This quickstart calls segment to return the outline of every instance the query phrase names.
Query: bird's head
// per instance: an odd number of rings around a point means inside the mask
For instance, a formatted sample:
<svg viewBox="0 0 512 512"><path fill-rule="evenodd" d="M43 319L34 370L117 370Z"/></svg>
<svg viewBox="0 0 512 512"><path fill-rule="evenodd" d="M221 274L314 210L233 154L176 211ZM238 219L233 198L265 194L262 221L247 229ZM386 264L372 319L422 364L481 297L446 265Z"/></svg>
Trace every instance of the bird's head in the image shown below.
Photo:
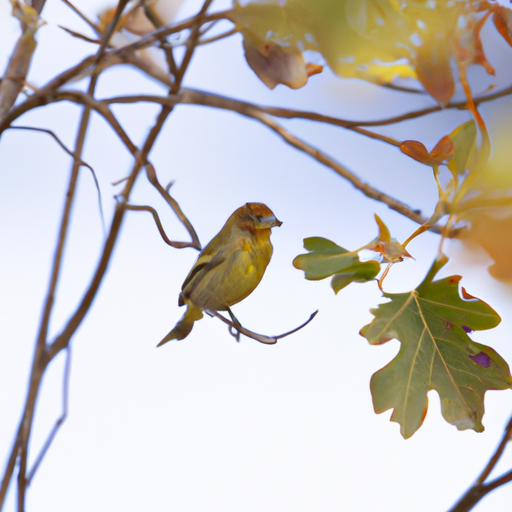
<svg viewBox="0 0 512 512"><path fill-rule="evenodd" d="M278 220L270 209L265 204L259 203L247 203L243 207L239 208L240 216L242 223L257 230L264 229L268 229L281 226L282 222Z"/></svg>

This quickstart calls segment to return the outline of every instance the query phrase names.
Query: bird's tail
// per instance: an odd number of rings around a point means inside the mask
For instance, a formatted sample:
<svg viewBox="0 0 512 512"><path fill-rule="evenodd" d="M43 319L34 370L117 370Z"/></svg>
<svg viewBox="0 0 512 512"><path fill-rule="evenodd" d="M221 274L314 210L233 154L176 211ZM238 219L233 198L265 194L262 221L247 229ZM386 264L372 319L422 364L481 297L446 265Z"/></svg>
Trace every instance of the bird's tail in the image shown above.
<svg viewBox="0 0 512 512"><path fill-rule="evenodd" d="M202 318L203 314L202 310L196 307L196 306L189 302L187 305L187 309L185 313L175 326L160 342L157 347L162 345L169 341L174 340L180 340L185 338L191 331L193 327L194 322Z"/></svg>

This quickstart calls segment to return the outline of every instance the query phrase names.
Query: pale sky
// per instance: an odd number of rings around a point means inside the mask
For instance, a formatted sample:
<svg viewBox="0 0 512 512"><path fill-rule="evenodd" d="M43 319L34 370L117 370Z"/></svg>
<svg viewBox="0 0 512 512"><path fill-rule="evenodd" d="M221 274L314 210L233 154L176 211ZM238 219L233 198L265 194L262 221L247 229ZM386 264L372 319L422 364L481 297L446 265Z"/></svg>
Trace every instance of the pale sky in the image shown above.
<svg viewBox="0 0 512 512"><path fill-rule="evenodd" d="M265 202L284 224L273 231L274 256L257 291L232 309L245 327L264 334L278 334L296 327L318 308L318 317L301 331L269 347L244 337L238 345L218 319L204 318L187 339L154 348L184 312L177 304L179 288L198 255L193 249L175 250L164 244L149 214L129 211L106 278L91 311L72 341L69 415L29 489L27 510L48 511L276 512L345 511L445 512L478 476L496 446L512 410L511 391L486 393L485 433L459 432L441 417L438 395L431 391L428 414L422 428L407 442L400 436L398 424L389 422L390 412L374 414L369 387L370 376L393 358L399 347L397 340L374 348L357 332L373 318L368 310L383 300L375 283L353 284L335 296L328 281L310 282L290 262L302 251L303 237L323 236L350 250L361 246L377 236L376 212L399 241L405 240L417 226L381 204L369 200L330 170L288 146L265 127L235 114L194 106L179 106L168 120L150 157L163 184L175 180L172 193L193 224L204 247L235 209L249 201ZM71 161L47 134L14 131L4 132L0 145L1 330L0 387L0 460L3 467L19 419ZM270 92L246 65L239 35L198 50L184 84L264 105L295 107L350 119L375 119L435 104L423 94L406 96L355 80L339 80L327 68L297 92L281 86ZM299 121L281 122L295 134L325 151L365 180L429 214L435 205L436 191L430 169L407 158L395 148L340 129ZM95 266L104 235L92 175L83 167L51 329L57 335L76 306ZM473 333L473 340L490 345L512 362L510 287L489 277L485 268L492 262L484 252L449 242L447 252L454 257L440 275L461 274L466 291L492 304L504 320L494 331ZM47 23L38 34L39 47L28 79L37 87L97 48L67 35L58 25L86 32L84 24L61 2L48 2L42 14ZM132 160L102 120L93 115L84 160L93 167L100 184L107 227L120 189L111 183L127 175ZM438 236L426 233L407 246L414 258L394 267L384 285L387 292L409 291L422 280L437 252ZM63 353L49 368L38 404L30 455L34 459L61 411ZM439 138L470 117L464 112L446 112L379 131L399 139L419 139L431 147ZM97 97L144 93L166 95L166 89L128 67L108 70L100 79ZM34 111L16 122L54 130L72 148L80 110L65 103ZM136 144L143 140L159 109L149 105L114 107L114 111ZM141 174L132 198L133 204L149 204L158 209L171 239L186 240L185 231ZM18 32L7 0L0 0L0 64L3 69ZM510 48L490 34L498 87L511 83ZM508 511L512 497L510 484L489 495L474 509L479 512ZM497 121L511 102L500 101L483 109L489 122ZM93 18L104 3L81 0L74 3ZM178 17L193 15L200 2L187 0ZM512 468L512 454L506 452L495 475ZM7 511L14 510L15 486L11 485ZM212 11L228 8L228 1L214 1ZM69 86L83 91L87 79Z"/></svg>

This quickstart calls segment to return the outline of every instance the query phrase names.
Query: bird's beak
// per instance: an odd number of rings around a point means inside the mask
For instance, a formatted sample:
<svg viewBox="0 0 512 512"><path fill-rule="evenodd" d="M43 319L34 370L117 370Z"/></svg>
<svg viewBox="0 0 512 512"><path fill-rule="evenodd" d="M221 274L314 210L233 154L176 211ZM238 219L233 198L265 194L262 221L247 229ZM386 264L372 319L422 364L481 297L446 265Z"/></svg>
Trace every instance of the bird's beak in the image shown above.
<svg viewBox="0 0 512 512"><path fill-rule="evenodd" d="M273 215L261 218L261 222L271 228L274 227L280 227L283 223L277 219L277 218Z"/></svg>

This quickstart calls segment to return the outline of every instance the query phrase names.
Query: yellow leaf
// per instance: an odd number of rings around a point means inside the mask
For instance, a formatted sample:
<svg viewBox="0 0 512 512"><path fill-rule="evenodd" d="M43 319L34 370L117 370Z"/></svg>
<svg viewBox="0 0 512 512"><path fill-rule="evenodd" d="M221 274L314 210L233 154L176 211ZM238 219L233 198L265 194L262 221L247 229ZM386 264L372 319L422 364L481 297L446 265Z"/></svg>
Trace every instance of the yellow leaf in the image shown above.
<svg viewBox="0 0 512 512"><path fill-rule="evenodd" d="M486 4L477 5L473 0L418 0L408 3L399 0L254 0L241 4L236 0L229 16L246 41L261 53L265 45L277 45L285 52L311 50L319 52L333 71L340 76L360 78L380 84L392 82L397 77L417 78L425 88L439 103L444 104L450 100L455 87L454 69L458 67L464 68L474 63L482 65L489 72L493 72L484 55L480 39L480 28L493 7ZM482 15L478 8L489 10Z"/></svg>
<svg viewBox="0 0 512 512"><path fill-rule="evenodd" d="M391 237L389 230L382 220L375 214L375 219L379 228L379 236L364 248L377 252L381 254L384 260L388 263L395 263L403 261L407 257L412 257L404 247L395 239Z"/></svg>
<svg viewBox="0 0 512 512"><path fill-rule="evenodd" d="M453 174L463 174L467 169L471 169L472 157L475 150L476 142L476 135L477 135L475 122L472 120L459 126L449 135L454 147L454 152L453 157L449 160L448 165L449 168Z"/></svg>

